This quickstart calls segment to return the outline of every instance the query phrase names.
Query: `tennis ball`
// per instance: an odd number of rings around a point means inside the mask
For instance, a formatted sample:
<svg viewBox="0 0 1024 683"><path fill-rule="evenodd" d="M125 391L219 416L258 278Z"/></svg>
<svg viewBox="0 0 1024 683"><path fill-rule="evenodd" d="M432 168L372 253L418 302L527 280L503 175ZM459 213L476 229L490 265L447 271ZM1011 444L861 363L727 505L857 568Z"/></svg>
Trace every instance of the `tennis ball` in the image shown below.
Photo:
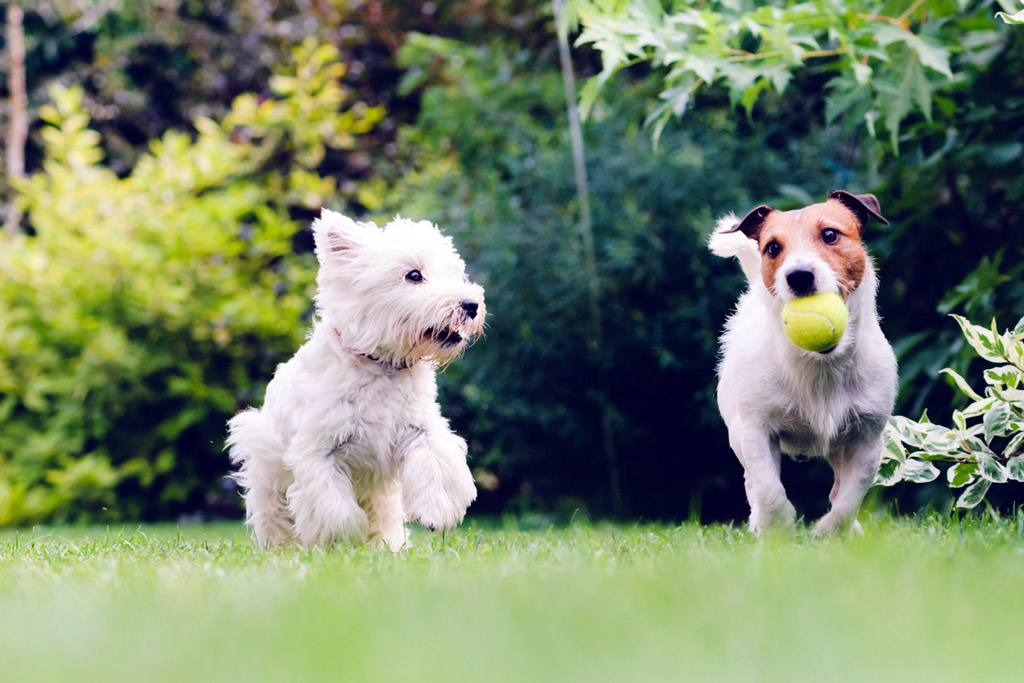
<svg viewBox="0 0 1024 683"><path fill-rule="evenodd" d="M793 299L784 306L781 316L783 327L787 338L796 346L809 351L824 352L834 348L839 342L847 327L848 313L842 298L838 293L822 293Z"/></svg>

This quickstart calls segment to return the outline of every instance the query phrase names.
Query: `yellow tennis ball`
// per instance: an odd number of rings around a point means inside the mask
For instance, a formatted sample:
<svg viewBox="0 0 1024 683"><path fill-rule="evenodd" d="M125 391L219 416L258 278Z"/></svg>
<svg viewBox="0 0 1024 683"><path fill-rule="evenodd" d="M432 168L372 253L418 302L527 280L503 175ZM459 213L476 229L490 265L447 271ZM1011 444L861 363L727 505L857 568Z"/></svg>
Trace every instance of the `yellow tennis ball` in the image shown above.
<svg viewBox="0 0 1024 683"><path fill-rule="evenodd" d="M783 309L781 317L786 336L795 345L806 350L816 352L825 352L835 347L839 342L847 327L848 313L842 297L836 293L822 293L794 299L787 303Z"/></svg>

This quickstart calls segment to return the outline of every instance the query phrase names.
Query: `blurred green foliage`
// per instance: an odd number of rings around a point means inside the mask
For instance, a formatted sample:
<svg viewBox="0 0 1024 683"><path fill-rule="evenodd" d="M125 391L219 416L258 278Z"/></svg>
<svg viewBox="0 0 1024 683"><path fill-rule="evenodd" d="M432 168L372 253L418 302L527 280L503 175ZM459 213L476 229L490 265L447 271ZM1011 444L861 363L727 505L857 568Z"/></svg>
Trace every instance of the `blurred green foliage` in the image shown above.
<svg viewBox="0 0 1024 683"><path fill-rule="evenodd" d="M823 142L816 134L777 145L766 141L782 131L775 125L766 126L750 139L745 124L722 106L696 115L685 129L666 130L660 148L653 150L642 120L653 91L641 84L618 84L585 129L595 237L605 322L603 339L592 338L564 97L557 63L494 43L479 48L436 37L413 36L399 55L409 74L402 87L423 88L421 116L402 138L414 170L363 185L362 199L384 216L397 211L436 220L450 232L487 291L489 317L487 337L448 369L442 388L450 416L471 441L472 464L497 476L498 491L482 494L476 509L511 507L520 510L545 509L568 516L577 510L608 514L611 506L600 424L599 377L605 376L627 514L678 516L701 506L705 489L712 491L704 513L721 517L736 503L725 483L738 467L731 461L713 398L718 331L742 288L742 279L735 265L710 255L703 244L716 216L775 192L779 177L816 195L824 193L837 179L814 152Z"/></svg>
<svg viewBox="0 0 1024 683"><path fill-rule="evenodd" d="M305 225L289 217L293 208L317 209L334 196L334 181L315 172L328 147L346 149L381 117L382 111L352 101L338 82L344 68L334 47L308 42L295 49L294 62L271 80L276 97L260 101L250 94L237 97L223 120L195 119L195 134L168 131L123 179L103 165L98 133L89 129L79 88L52 88L53 104L42 108L47 155L42 170L17 185L20 206L31 218L33 234L8 240L0 254L0 402L0 524L86 517L146 517L199 508L227 468L220 452L224 421L239 407L234 387L258 388L269 379L275 362L301 341L310 302L313 260L294 255L293 236Z"/></svg>

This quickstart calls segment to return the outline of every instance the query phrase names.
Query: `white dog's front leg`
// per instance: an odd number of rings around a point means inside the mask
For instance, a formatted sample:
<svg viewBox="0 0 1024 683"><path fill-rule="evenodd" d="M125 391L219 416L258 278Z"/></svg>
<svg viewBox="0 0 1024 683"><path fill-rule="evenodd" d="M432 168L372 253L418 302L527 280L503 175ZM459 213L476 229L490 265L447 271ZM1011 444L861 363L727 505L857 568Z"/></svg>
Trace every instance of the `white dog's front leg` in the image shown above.
<svg viewBox="0 0 1024 683"><path fill-rule="evenodd" d="M814 535L836 532L851 526L855 532L861 532L860 526L856 519L860 506L867 491L875 481L881 457L881 438L877 437L862 443L836 449L828 458L835 472L835 483L830 497L832 504L830 511L817 521L813 530Z"/></svg>
<svg viewBox="0 0 1024 683"><path fill-rule="evenodd" d="M408 539L408 533L404 521L401 484L397 481L393 481L382 490L371 492L365 504L370 523L368 543L372 544L381 543L393 552L397 552L407 545Z"/></svg>
<svg viewBox="0 0 1024 683"><path fill-rule="evenodd" d="M754 531L760 534L775 528L792 528L795 523L796 514L795 509L788 499L780 478L781 456L778 445L765 431L756 428L744 427L740 435L741 460L745 469L745 483L752 513L751 524Z"/></svg>
<svg viewBox="0 0 1024 683"><path fill-rule="evenodd" d="M400 467L400 479L402 487L402 498L407 518L432 529L453 527L461 522L469 505L476 498L476 490L472 475L466 462L467 448L465 441L450 431L445 423L428 430L417 430L404 447Z"/></svg>
<svg viewBox="0 0 1024 683"><path fill-rule="evenodd" d="M341 466L331 445L318 442L310 442L289 448L284 461L293 470L294 481L287 491L287 501L294 523L295 535L304 546L326 544L338 538L366 540L368 531L368 517L358 504L352 482L347 472Z"/></svg>

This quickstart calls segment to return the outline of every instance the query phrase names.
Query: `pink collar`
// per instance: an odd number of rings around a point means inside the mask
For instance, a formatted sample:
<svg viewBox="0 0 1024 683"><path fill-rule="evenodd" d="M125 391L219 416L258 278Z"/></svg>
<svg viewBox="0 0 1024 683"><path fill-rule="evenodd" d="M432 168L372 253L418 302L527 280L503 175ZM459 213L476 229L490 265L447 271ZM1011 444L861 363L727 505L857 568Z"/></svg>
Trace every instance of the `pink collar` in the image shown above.
<svg viewBox="0 0 1024 683"><path fill-rule="evenodd" d="M351 349L347 349L352 353L368 360L376 364L389 371L399 371L407 369L412 366L403 359L401 362L389 361L370 354L357 352ZM341 334L335 327L331 328L339 339L341 339Z"/></svg>

